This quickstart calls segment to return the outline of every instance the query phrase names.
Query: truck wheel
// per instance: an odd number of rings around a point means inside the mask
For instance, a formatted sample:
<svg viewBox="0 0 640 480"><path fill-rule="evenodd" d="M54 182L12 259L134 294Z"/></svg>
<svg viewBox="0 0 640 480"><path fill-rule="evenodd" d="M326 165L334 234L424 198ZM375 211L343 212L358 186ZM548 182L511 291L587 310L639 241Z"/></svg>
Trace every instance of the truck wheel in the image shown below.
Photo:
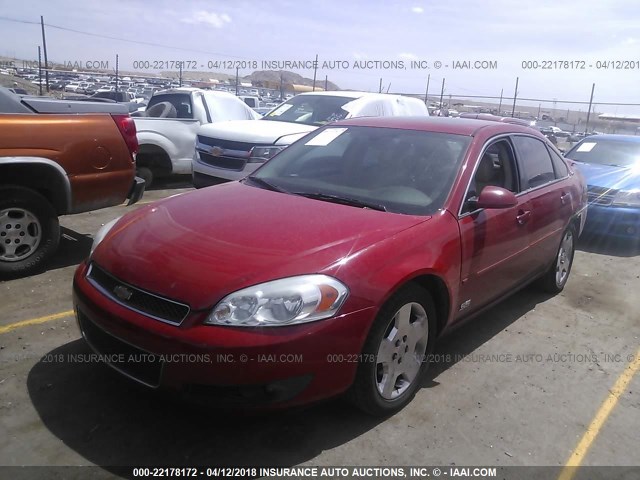
<svg viewBox="0 0 640 480"><path fill-rule="evenodd" d="M428 356L433 351L437 323L435 305L428 291L415 284L409 284L392 296L380 310L371 328L363 349L355 380L347 396L358 408L374 416L384 416L398 411L411 401L419 387L424 373L428 365Z"/></svg>
<svg viewBox="0 0 640 480"><path fill-rule="evenodd" d="M149 189L153 181L154 176L152 171L150 168L146 167L138 167L137 170L137 175L145 180L145 190Z"/></svg>
<svg viewBox="0 0 640 480"><path fill-rule="evenodd" d="M56 213L52 205L40 194L32 190L21 187L0 188L0 278L29 275L37 271L56 252L60 239L60 228Z"/></svg>

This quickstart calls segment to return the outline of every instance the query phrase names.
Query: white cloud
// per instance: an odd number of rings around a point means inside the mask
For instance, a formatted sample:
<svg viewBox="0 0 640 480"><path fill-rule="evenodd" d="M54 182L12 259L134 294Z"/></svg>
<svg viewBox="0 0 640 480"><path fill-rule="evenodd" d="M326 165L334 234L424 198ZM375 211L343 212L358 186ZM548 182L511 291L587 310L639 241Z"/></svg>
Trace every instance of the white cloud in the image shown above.
<svg viewBox="0 0 640 480"><path fill-rule="evenodd" d="M417 6L413 7L412 6L411 10L413 13L422 14L424 11L425 10L421 7Z"/></svg>
<svg viewBox="0 0 640 480"><path fill-rule="evenodd" d="M192 24L207 24L212 26L216 28L222 28L226 24L231 22L231 18L227 13L220 14L213 12L209 12L204 10L200 10L192 14L190 17L182 18L181 21L185 23Z"/></svg>

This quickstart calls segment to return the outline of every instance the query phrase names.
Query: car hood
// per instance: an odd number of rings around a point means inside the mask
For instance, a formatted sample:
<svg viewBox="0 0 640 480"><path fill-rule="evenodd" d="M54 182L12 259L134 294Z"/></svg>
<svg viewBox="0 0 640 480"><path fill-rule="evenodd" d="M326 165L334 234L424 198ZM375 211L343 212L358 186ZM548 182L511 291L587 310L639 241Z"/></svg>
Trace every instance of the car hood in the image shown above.
<svg viewBox="0 0 640 480"><path fill-rule="evenodd" d="M588 185L621 190L622 189L627 190L640 188L640 168L635 167L631 168L620 167L590 163L580 163L576 162L576 167L584 176Z"/></svg>
<svg viewBox="0 0 640 480"><path fill-rule="evenodd" d="M287 122L260 120L241 120L207 124L202 126L197 134L206 137L223 139L225 140L269 145L275 143L281 136L294 134L307 133L318 128L314 126Z"/></svg>
<svg viewBox="0 0 640 480"><path fill-rule="evenodd" d="M187 303L195 310L209 309L226 295L241 288L282 277L319 272L344 258L430 218L388 213L331 203L270 191L233 182L179 195L144 207L122 218L99 245L91 259L120 280L154 293Z"/></svg>

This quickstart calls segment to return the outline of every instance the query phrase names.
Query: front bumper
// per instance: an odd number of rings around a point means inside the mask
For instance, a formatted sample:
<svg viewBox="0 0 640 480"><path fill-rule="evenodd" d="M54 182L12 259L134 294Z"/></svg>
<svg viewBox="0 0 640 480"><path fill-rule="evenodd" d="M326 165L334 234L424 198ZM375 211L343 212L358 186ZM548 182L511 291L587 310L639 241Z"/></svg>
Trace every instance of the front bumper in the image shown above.
<svg viewBox="0 0 640 480"><path fill-rule="evenodd" d="M622 207L594 205L589 205L587 218L584 230L587 233L591 233L629 239L633 238L637 239L640 238L640 208Z"/></svg>
<svg viewBox="0 0 640 480"><path fill-rule="evenodd" d="M83 337L105 362L124 375L153 388L177 389L187 394L208 395L212 403L224 406L289 406L310 403L342 393L351 385L358 365L357 360L376 310L372 307L329 319L291 327L253 328L238 328L202 325L209 312L191 312L180 326L170 325L131 310L111 300L85 279L87 267L83 262L77 269L74 280L74 306Z"/></svg>
<svg viewBox="0 0 640 480"><path fill-rule="evenodd" d="M133 183L127 196L129 200L127 204L128 206L133 204L137 202L142 198L145 188L145 180L141 178L136 176L133 181Z"/></svg>

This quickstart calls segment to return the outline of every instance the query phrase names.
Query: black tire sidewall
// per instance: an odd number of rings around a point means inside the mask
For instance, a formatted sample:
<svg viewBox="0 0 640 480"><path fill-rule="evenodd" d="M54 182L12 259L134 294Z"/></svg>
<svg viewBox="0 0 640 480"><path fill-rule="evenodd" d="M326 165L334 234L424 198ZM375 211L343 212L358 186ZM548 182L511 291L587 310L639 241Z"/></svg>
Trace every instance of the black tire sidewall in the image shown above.
<svg viewBox="0 0 640 480"><path fill-rule="evenodd" d="M58 219L53 207L44 196L32 190L21 187L0 188L0 211L9 208L20 208L31 212L39 221L42 232L42 236L39 246L31 255L23 260L14 262L0 261L0 278L10 278L16 276L22 276L30 274L41 268L57 249L60 241L60 229Z"/></svg>
<svg viewBox="0 0 640 480"><path fill-rule="evenodd" d="M154 180L154 175L152 170L148 167L144 166L137 167L137 171L136 175L141 178L145 179L145 189L149 188L152 184Z"/></svg>
<svg viewBox="0 0 640 480"><path fill-rule="evenodd" d="M575 253L577 241L577 232L575 226L569 226L563 231L558 248L549 269L546 273L540 280L540 285L544 291L553 294L557 294L563 291L569 279L572 269ZM562 244L567 233L567 232L571 232L573 238L572 245L572 249L569 261L569 266L566 279L562 285L558 287L556 280L556 269L558 258Z"/></svg>
<svg viewBox="0 0 640 480"><path fill-rule="evenodd" d="M415 284L409 284L402 288L391 297L380 310L373 323L363 348L361 360L355 379L348 396L359 408L372 415L380 416L393 413L401 409L410 402L421 385L423 376L429 365L429 358L434 348L437 329L436 309L432 298L428 291ZM378 350L384 334L394 314L404 305L413 302L418 303L423 306L427 314L429 325L429 336L424 360L419 372L411 386L397 399L390 401L381 397L376 385L376 362L371 360L377 357Z"/></svg>

